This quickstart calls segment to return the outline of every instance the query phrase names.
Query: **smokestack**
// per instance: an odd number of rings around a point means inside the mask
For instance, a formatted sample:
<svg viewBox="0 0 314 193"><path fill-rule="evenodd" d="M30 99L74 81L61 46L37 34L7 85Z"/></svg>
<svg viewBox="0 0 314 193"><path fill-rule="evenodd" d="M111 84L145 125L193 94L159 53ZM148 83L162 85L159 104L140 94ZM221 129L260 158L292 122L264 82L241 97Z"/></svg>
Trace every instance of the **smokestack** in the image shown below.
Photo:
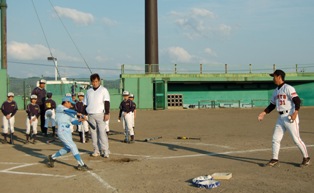
<svg viewBox="0 0 314 193"><path fill-rule="evenodd" d="M159 73L158 48L158 21L157 0L145 0L145 73L148 74L155 74Z"/></svg>
<svg viewBox="0 0 314 193"><path fill-rule="evenodd" d="M1 7L1 69L7 69L7 24L6 11L7 7L6 0L1 0L0 9Z"/></svg>

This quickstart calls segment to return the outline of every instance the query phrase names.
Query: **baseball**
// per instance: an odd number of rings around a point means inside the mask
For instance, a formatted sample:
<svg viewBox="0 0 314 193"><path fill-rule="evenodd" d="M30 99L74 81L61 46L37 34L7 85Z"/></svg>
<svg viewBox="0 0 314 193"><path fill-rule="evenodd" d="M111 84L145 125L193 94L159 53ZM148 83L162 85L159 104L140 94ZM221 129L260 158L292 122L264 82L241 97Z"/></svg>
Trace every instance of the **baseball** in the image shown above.
<svg viewBox="0 0 314 193"><path fill-rule="evenodd" d="M119 122L120 122L119 118L118 121Z"/></svg>
<svg viewBox="0 0 314 193"><path fill-rule="evenodd" d="M294 119L293 121L292 118L289 114L288 118L291 124L292 122L293 124Z"/></svg>

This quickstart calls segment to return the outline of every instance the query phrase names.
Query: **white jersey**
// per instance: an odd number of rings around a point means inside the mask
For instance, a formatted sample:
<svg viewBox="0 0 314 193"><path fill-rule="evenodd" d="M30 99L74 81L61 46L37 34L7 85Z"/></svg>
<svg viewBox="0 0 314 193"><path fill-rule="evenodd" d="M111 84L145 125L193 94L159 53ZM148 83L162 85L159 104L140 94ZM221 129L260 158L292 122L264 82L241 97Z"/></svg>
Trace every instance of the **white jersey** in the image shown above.
<svg viewBox="0 0 314 193"><path fill-rule="evenodd" d="M95 90L92 88L88 89L88 90L85 97L84 98L84 105L88 106L87 107L86 110L88 114L94 114L105 113L104 103L105 101L109 101L110 103L110 97L109 93L107 89L101 85Z"/></svg>
<svg viewBox="0 0 314 193"><path fill-rule="evenodd" d="M292 100L293 98L298 96L295 89L291 86L285 83L278 89L278 86L274 91L270 102L275 105L276 105L277 111L281 112L284 111L294 111L295 105L293 101Z"/></svg>

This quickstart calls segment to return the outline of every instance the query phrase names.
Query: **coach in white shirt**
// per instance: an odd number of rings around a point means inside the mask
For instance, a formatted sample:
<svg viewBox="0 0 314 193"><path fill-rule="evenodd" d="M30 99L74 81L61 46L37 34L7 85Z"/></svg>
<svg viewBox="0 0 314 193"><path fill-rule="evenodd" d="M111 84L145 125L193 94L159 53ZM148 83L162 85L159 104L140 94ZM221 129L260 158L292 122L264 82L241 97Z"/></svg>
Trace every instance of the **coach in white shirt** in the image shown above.
<svg viewBox="0 0 314 193"><path fill-rule="evenodd" d="M90 128L91 133L92 143L94 148L94 152L90 156L96 157L102 154L106 158L108 158L110 153L109 148L108 137L105 130L108 123L110 117L109 113L110 105L110 96L108 90L100 84L100 78L98 74L93 74L89 77L93 88L88 89L86 95L84 99L84 105L86 105L86 112L87 110L89 121L97 128L94 130Z"/></svg>

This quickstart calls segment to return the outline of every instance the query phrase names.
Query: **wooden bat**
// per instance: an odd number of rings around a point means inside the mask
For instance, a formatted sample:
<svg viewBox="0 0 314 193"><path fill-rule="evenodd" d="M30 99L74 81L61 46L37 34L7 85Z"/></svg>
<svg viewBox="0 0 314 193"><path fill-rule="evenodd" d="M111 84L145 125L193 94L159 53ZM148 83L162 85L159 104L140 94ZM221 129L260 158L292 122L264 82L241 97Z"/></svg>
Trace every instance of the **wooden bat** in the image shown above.
<svg viewBox="0 0 314 193"><path fill-rule="evenodd" d="M184 136L180 136L176 138L179 139L186 139L197 140L201 140L201 138L188 137Z"/></svg>
<svg viewBox="0 0 314 193"><path fill-rule="evenodd" d="M146 142L151 141L157 139L161 139L163 137L161 136L157 136L159 137L146 138L144 141Z"/></svg>

